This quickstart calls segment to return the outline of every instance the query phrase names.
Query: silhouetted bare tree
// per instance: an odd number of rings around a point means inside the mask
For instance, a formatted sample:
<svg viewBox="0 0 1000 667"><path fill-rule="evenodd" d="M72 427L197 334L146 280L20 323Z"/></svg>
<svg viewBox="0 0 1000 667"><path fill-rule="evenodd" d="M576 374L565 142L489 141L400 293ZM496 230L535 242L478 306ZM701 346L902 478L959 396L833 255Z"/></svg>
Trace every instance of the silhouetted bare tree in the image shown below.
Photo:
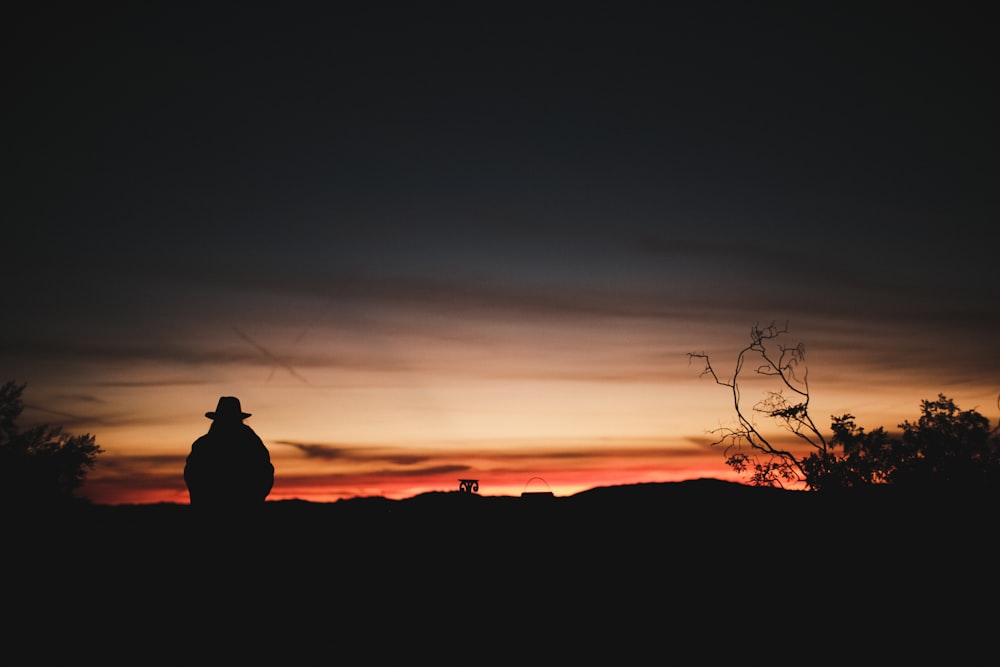
<svg viewBox="0 0 1000 667"><path fill-rule="evenodd" d="M832 416L832 437L826 439L809 414L809 385L803 345L786 346L777 340L789 331L772 324L766 327L752 326L749 344L739 352L731 379L720 378L706 353L689 353L689 358L704 361L703 373L731 391L738 426L714 430L720 436L714 445L725 445L726 463L739 473L749 472L754 485L781 486L799 482L813 491L887 484L912 487L983 487L1000 483L1000 423L991 430L989 420L975 410L961 411L952 400L941 393L935 401L921 401L921 416L916 423L902 422L902 439L894 439L881 427L868 432L856 425L853 415ZM746 364L756 360L755 374L773 380L772 388L748 410L743 401L740 376ZM754 413L763 416L807 445L804 455L776 445L753 420Z"/></svg>
<svg viewBox="0 0 1000 667"><path fill-rule="evenodd" d="M749 344L737 354L735 370L729 380L719 376L706 353L689 353L689 359L701 359L704 363L702 374L710 376L717 384L727 387L731 392L738 426L712 431L720 436L715 445L725 445L726 463L739 473L749 472L754 485L780 486L807 481L808 473L803 467L801 457L771 441L753 420L753 413L764 415L794 435L825 459L832 448L809 415L809 388L804 346L800 343L794 346L781 345L777 339L788 333L787 324L781 329L773 323L765 328L756 324L751 328ZM765 397L748 408L744 405L739 376L747 363L756 363L754 373L773 379L778 387L765 392ZM794 398L790 400L783 394L787 389Z"/></svg>
<svg viewBox="0 0 1000 667"><path fill-rule="evenodd" d="M0 500L7 505L13 504L34 506L49 505L76 499L74 495L83 482L102 450L91 434L73 435L64 433L61 426L44 424L20 431L15 423L23 410L22 394L26 385L8 381L0 387Z"/></svg>

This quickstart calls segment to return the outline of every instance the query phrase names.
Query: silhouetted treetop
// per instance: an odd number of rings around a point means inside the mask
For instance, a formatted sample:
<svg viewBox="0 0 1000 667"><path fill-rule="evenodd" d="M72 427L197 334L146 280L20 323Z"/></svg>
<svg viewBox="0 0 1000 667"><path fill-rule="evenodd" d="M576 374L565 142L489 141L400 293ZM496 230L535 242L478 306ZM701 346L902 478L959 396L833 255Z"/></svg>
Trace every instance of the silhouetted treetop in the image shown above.
<svg viewBox="0 0 1000 667"><path fill-rule="evenodd" d="M23 410L22 394L26 384L7 381L0 389L0 500L4 505L45 506L72 500L102 451L91 434L75 435L64 433L60 425L43 424L20 431L16 423Z"/></svg>
<svg viewBox="0 0 1000 667"><path fill-rule="evenodd" d="M726 445L726 463L739 473L749 472L754 485L777 486L800 482L813 491L883 485L913 488L978 488L1000 484L1000 424L992 428L988 419L975 410L960 410L952 399L940 393L935 400L921 400L919 420L900 424L902 438L893 438L882 426L870 431L858 426L852 413L831 417L832 436L827 438L809 415L810 392L803 344L784 345L778 340L788 332L787 328L752 326L749 344L737 354L736 367L730 380L719 376L705 353L688 354L705 362L703 373L731 391L738 426L719 430L716 445ZM756 375L772 378L771 389L747 411L740 381L746 363L753 363ZM750 415L761 415L809 446L805 455L777 446Z"/></svg>

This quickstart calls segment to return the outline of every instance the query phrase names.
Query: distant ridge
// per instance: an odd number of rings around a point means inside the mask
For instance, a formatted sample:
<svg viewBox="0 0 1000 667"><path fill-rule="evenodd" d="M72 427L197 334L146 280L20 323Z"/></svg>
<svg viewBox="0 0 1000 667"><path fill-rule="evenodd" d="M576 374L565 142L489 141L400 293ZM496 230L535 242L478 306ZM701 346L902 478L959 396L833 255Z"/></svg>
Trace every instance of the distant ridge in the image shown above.
<svg viewBox="0 0 1000 667"><path fill-rule="evenodd" d="M709 478L697 478L699 479L671 482L653 482L595 487L570 496L572 498L591 500L623 500L627 499L646 500L680 494L707 495L726 497L737 495L773 493L786 491L770 487L755 487L738 482Z"/></svg>
<svg viewBox="0 0 1000 667"><path fill-rule="evenodd" d="M400 499L392 499L377 495L346 498L330 501L318 501L296 498L266 501L266 506L286 508L290 510L333 506L346 507L385 508L401 504L415 504L425 506L451 502L454 497L474 501L487 499L520 500L529 497L540 500L550 499L557 501L582 500L588 502L650 500L660 497L671 497L679 494L708 495L727 497L744 494L758 494L791 493L787 490L768 487L757 487L738 482L711 478L665 482L651 482L598 486L566 496L544 493L530 493L517 496L464 493L457 491L429 491ZM129 503L118 505L95 504L94 507L114 507L136 510L144 508L166 511L176 508L189 508L186 503L160 502L156 503Z"/></svg>
<svg viewBox="0 0 1000 667"><path fill-rule="evenodd" d="M690 480L663 482L651 482L594 487L568 496L560 496L548 493L524 494L517 496L464 493L457 491L428 491L404 499L389 499L382 496L361 496L328 502L320 502L297 499L268 501L267 505L291 508L301 508L321 506L362 507L368 508L417 505L429 508L464 501L471 503L490 501L502 502L515 501L557 502L561 504L575 504L579 501L589 504L597 502L646 502L683 496L709 496L726 499L736 496L751 495L757 496L778 493L799 493L771 487L755 487L738 482L709 478L701 478Z"/></svg>

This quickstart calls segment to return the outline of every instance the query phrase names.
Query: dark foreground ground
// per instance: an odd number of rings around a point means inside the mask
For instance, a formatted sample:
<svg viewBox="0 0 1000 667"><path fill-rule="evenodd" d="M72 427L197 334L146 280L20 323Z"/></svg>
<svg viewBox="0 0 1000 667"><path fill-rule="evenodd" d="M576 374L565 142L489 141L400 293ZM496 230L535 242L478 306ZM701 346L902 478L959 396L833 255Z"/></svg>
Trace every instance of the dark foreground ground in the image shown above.
<svg viewBox="0 0 1000 667"><path fill-rule="evenodd" d="M568 497L494 497L455 493L432 493L400 501L370 497L325 504L292 501L268 502L257 516L204 516L185 505L89 506L53 513L21 513L7 521L4 559L7 644L25 640L37 658L69 650L73 658L138 661L187 659L209 650L208 660L308 664L334 661L370 664L409 662L615 662L652 659L714 664L739 658L794 663L855 659L898 662L907 657L978 663L995 652L1000 566L996 544L996 503L993 495L876 494L832 496L757 488L714 480L601 488Z"/></svg>

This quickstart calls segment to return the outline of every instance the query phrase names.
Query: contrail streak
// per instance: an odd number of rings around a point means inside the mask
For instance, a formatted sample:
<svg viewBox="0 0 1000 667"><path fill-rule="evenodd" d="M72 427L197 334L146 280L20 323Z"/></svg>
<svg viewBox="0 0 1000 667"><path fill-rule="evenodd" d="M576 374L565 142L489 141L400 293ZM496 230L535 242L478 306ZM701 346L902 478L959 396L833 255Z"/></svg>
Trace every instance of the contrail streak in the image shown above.
<svg viewBox="0 0 1000 667"><path fill-rule="evenodd" d="M275 356L268 350L253 340L238 328L234 326L233 329L235 333L259 351L274 364L287 370L292 376L306 384L309 384L308 380L298 373L294 367Z"/></svg>

